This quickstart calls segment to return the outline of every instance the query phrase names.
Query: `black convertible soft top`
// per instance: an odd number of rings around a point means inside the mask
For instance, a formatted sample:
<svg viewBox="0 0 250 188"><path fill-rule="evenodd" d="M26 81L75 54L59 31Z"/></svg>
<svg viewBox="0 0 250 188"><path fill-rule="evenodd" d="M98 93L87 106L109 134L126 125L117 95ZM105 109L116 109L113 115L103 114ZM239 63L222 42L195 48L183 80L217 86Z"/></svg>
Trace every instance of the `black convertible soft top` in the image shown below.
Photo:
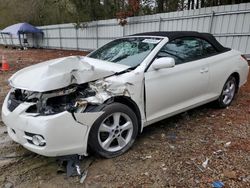
<svg viewBox="0 0 250 188"><path fill-rule="evenodd" d="M223 52L231 50L228 48L223 47L215 38L212 34L208 33L202 33L194 31L170 31L166 32L160 31L162 32L148 32L140 33L132 35L133 36L153 36L168 37L170 41L171 40L178 38L185 37L195 37L203 39L207 41L215 47L218 52Z"/></svg>

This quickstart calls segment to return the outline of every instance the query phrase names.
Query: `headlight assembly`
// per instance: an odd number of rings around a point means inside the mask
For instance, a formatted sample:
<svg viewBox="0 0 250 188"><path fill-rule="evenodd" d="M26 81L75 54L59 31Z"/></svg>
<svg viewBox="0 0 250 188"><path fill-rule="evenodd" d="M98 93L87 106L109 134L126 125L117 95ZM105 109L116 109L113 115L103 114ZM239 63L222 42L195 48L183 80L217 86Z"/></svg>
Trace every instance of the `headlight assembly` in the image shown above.
<svg viewBox="0 0 250 188"><path fill-rule="evenodd" d="M48 99L43 111L45 115L50 115L58 113L65 111L73 112L78 113L83 113L86 108L88 104L88 103L86 100L78 98L75 98L71 96L62 96L58 97L55 97Z"/></svg>
<svg viewBox="0 0 250 188"><path fill-rule="evenodd" d="M73 92L58 96L57 95L51 96L51 94L46 99L46 95L42 101L40 113L46 115L50 115L58 113L65 111L68 111L74 113L82 113L86 109L88 104L87 100L84 99L86 98L95 95L95 92L89 88L83 87L85 88L80 87L73 91Z"/></svg>

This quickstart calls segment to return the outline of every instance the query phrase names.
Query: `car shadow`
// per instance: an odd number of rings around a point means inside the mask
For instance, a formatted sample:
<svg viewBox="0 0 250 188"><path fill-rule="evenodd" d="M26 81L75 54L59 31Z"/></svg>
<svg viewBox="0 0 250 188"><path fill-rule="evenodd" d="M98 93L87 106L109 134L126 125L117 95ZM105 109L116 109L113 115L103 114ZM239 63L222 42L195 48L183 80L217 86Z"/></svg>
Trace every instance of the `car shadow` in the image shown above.
<svg viewBox="0 0 250 188"><path fill-rule="evenodd" d="M195 118L199 118L201 119L207 117L213 117L212 113L217 113L222 111L224 109L219 109L215 104L214 102L211 102L195 108L181 113L152 124L148 126L143 128L143 132L142 133L138 135L138 140L142 139L146 137L151 137L155 134L163 133L167 133L167 137L171 139L175 138L178 131L182 126L191 123ZM192 124L193 128L200 125L196 124Z"/></svg>

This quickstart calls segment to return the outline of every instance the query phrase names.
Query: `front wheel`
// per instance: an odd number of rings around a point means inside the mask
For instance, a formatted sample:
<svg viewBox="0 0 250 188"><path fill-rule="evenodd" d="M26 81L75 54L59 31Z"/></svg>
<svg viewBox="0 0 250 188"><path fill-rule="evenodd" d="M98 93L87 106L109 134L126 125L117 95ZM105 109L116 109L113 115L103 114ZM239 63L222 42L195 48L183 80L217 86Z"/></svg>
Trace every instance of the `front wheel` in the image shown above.
<svg viewBox="0 0 250 188"><path fill-rule="evenodd" d="M223 89L219 98L217 101L217 105L221 108L224 108L230 105L233 100L235 96L237 87L237 83L235 77L231 76L230 76L224 85Z"/></svg>
<svg viewBox="0 0 250 188"><path fill-rule="evenodd" d="M109 105L103 109L104 113L96 120L91 129L89 137L89 145L92 150L96 153L106 158L110 158L118 156L124 153L131 147L134 142L138 132L138 121L136 116L134 112L127 106L120 103L114 103Z"/></svg>

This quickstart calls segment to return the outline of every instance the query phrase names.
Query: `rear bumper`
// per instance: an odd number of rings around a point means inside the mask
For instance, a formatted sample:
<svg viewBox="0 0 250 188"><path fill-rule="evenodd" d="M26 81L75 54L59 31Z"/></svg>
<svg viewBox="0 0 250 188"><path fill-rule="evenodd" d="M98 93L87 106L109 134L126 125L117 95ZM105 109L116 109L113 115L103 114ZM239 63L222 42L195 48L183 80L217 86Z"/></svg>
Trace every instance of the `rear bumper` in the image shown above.
<svg viewBox="0 0 250 188"><path fill-rule="evenodd" d="M2 119L7 127L9 136L15 141L19 143L29 150L44 156L59 156L75 154L83 155L87 155L87 146L89 130L94 122L103 112L84 113L78 114L76 117L80 117L80 121L75 120L71 113L66 111L55 115L43 116L38 116L24 112L33 104L27 103L23 103L18 106L13 112L10 112L7 107L7 103L8 95L4 102L2 109ZM35 145L27 139L27 133L42 135L46 143L45 146L37 146Z"/></svg>

